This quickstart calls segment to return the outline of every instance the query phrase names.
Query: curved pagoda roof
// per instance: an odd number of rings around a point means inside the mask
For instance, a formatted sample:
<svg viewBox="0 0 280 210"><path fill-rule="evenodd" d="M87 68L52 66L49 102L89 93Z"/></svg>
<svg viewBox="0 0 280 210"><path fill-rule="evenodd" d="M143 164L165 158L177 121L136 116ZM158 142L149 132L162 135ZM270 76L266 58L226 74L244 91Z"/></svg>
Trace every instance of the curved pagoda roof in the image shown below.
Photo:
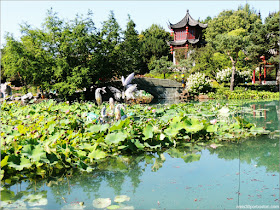
<svg viewBox="0 0 280 210"><path fill-rule="evenodd" d="M169 21L169 28L172 29L176 29L186 27L187 25L192 26L197 26L197 25L202 28L207 28L208 25L206 24L201 23L196 20L195 20L190 16L189 11L188 9L187 12L184 18L179 22L175 24L171 24Z"/></svg>

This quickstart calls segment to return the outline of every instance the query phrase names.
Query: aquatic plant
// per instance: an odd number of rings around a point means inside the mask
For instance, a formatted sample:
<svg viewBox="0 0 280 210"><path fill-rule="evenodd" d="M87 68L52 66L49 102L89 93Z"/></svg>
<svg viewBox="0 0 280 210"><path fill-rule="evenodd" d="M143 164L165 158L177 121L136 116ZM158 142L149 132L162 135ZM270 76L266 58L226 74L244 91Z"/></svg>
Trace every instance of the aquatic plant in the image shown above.
<svg viewBox="0 0 280 210"><path fill-rule="evenodd" d="M247 137L266 133L263 128L259 128L237 115L240 107L223 104L211 103L181 104L160 106L128 105L126 112L130 113L125 120L114 120L102 124L97 119L87 120L87 113L93 113L100 115L100 108L90 102L84 103L58 103L51 100L43 103L22 106L18 103L2 103L0 115L2 124L1 135L1 179L6 181L17 180L27 177L39 177L44 178L64 173L71 169L90 172L104 159L121 155L128 155L146 152L163 151L170 148L176 148L187 143L204 142L217 142L227 140L232 141ZM103 106L110 106L106 102Z"/></svg>

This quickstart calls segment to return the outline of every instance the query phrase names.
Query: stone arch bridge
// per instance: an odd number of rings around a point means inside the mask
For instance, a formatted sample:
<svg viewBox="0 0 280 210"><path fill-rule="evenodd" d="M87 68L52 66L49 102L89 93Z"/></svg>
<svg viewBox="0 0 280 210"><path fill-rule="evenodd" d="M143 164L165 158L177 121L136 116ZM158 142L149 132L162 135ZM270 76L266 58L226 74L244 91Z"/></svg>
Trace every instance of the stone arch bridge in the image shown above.
<svg viewBox="0 0 280 210"><path fill-rule="evenodd" d="M137 88L140 89L144 90L150 93L156 98L178 98L183 89L182 86L182 84L173 80L167 79L146 78L135 78L132 82L133 84L137 84Z"/></svg>

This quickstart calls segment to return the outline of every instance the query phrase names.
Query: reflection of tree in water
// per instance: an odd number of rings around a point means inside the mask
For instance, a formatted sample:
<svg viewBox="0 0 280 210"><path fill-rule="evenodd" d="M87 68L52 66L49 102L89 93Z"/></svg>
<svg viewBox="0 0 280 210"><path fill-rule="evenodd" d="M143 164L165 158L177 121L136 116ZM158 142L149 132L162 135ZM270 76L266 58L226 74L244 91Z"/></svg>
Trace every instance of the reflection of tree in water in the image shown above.
<svg viewBox="0 0 280 210"><path fill-rule="evenodd" d="M277 101L272 101L270 102L264 101L260 102L252 102L243 106L247 107L251 107L251 112L247 114L244 115L244 118L250 122L254 122L255 123L257 127L263 127L267 130L273 131L278 130L280 129L279 125L280 126L278 118L279 118L278 114L279 108L279 102Z"/></svg>
<svg viewBox="0 0 280 210"><path fill-rule="evenodd" d="M262 166L266 167L267 172L279 172L279 139L269 139L268 136L261 136L259 137L245 140L239 144L240 143L232 143L228 142L223 144L224 146L215 149L209 148L210 154L217 154L219 158L227 160L239 159L239 149L240 151L240 158L241 162L246 162L248 165L253 163L257 165L257 167Z"/></svg>
<svg viewBox="0 0 280 210"><path fill-rule="evenodd" d="M74 172L68 171L68 174L58 178L51 178L43 180L31 180L27 181L26 194L33 193L37 190L44 189L45 185L49 187L57 204L63 205L64 202L67 202L67 198L71 191L77 188L85 192L87 199L91 199L93 194L96 198L100 197L100 193L102 184L106 183L106 185L114 190L115 195L121 194L123 185L129 178L133 189L131 190L135 192L140 183L140 178L147 167L147 165L151 165L151 170L155 172L161 167L165 161L165 157L162 151L155 153L148 153L136 156L123 156L108 158L100 162L95 170L90 173L85 172L83 173L78 171ZM182 147L172 148L165 151L170 157L177 158L182 158L186 163L199 160L200 155L196 153L202 149L202 146L197 146L191 147L191 142L188 147Z"/></svg>

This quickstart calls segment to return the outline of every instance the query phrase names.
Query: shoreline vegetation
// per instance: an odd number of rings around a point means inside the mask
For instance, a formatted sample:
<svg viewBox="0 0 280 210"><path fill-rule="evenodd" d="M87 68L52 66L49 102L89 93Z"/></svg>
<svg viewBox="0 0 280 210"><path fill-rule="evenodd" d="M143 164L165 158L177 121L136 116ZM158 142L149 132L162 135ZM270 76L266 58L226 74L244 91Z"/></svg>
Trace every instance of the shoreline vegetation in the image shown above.
<svg viewBox="0 0 280 210"><path fill-rule="evenodd" d="M2 103L0 113L2 125L1 138L1 180L7 182L15 181L30 177L44 178L53 177L64 173L71 169L90 172L94 169L96 165L107 158L123 155L134 155L145 153L163 151L173 148L186 147L200 143L218 146L220 142L225 141L234 142L252 136L269 134L269 132L244 119L240 113L240 103L234 105L224 102L219 103L212 101L205 103L185 103L169 105L126 105L124 112L128 116L123 120L115 120L114 117L101 118L101 108L91 102L75 103L70 104L66 102L58 103L53 100L49 100L37 104L21 105L17 102L13 103ZM96 114L97 118L88 120L87 115L92 112ZM103 105L110 111L109 104L105 101ZM252 113L252 108L247 108L246 113Z"/></svg>

